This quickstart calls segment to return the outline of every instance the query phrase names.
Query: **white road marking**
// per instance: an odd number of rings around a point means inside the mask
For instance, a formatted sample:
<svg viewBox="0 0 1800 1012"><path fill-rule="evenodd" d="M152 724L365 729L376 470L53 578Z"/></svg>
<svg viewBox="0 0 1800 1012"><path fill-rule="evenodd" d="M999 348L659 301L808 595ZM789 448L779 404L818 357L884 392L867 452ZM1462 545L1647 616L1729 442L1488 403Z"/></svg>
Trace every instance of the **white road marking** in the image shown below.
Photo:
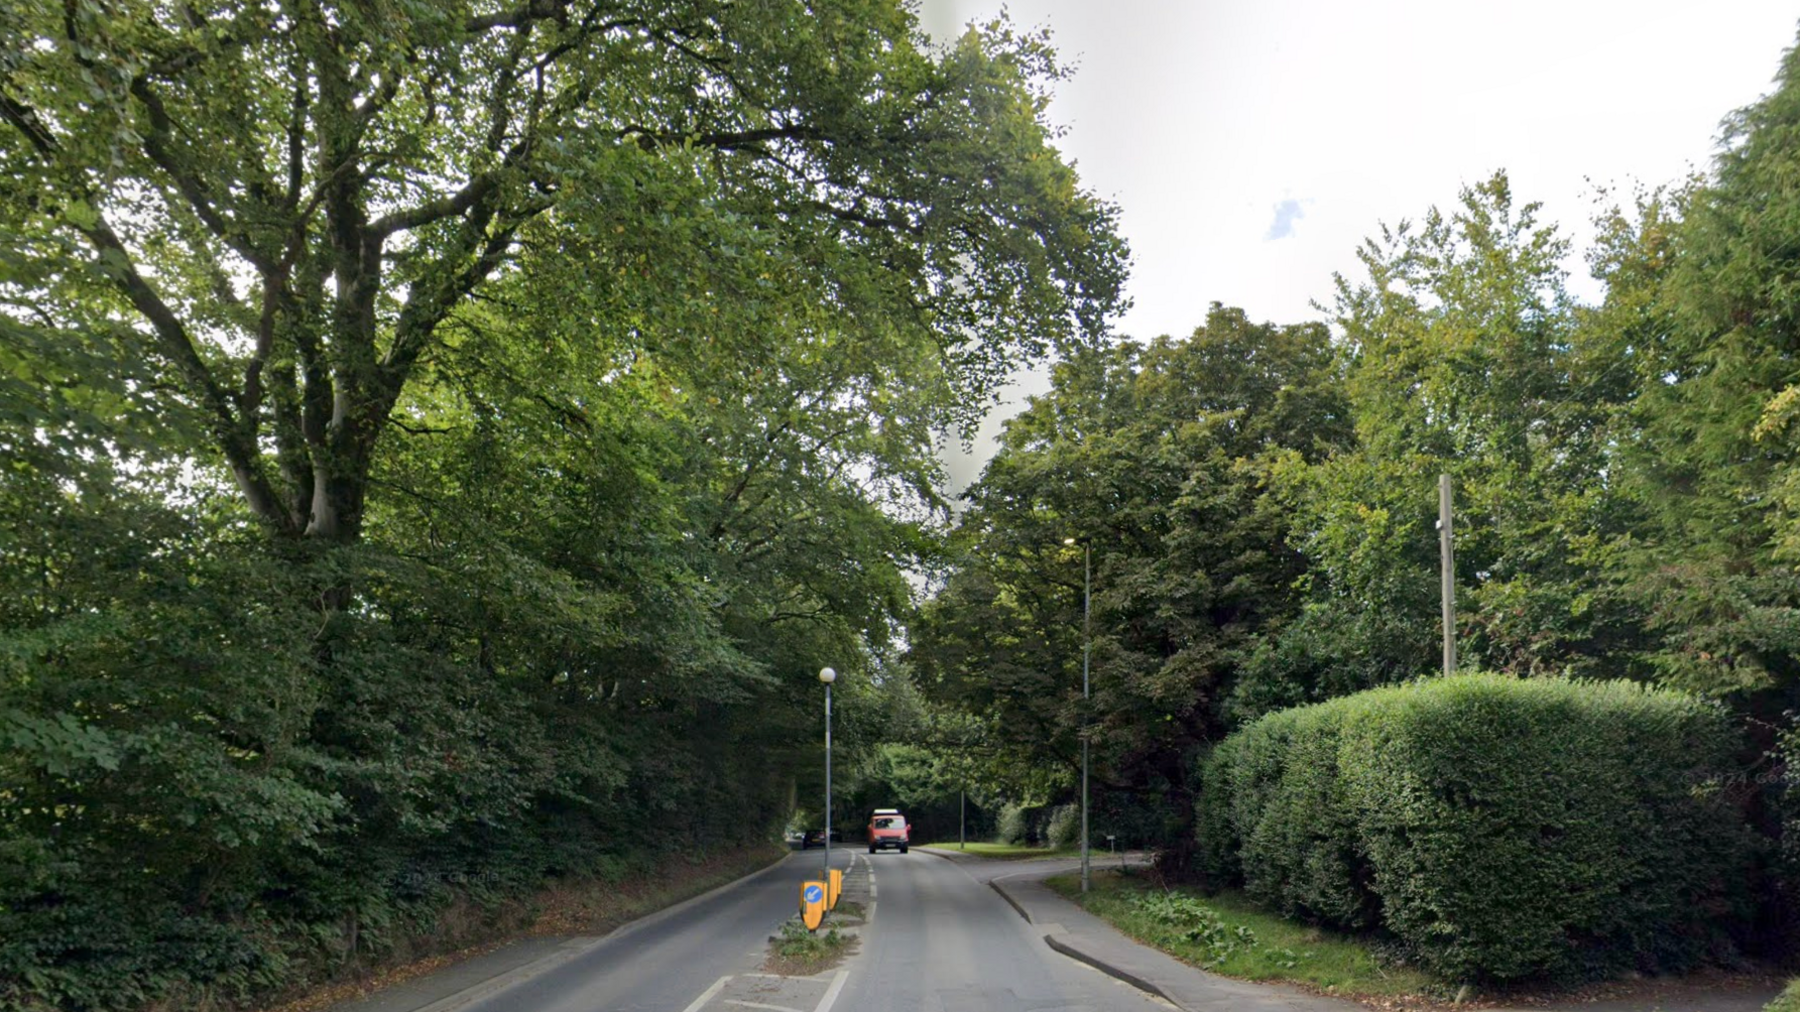
<svg viewBox="0 0 1800 1012"><path fill-rule="evenodd" d="M728 975L720 978L688 1006L683 1012L698 1012L720 991L732 977Z"/></svg>
<svg viewBox="0 0 1800 1012"><path fill-rule="evenodd" d="M816 1007L813 1012L829 1012L846 983L848 974L847 970L838 970L833 981Z"/></svg>
<svg viewBox="0 0 1800 1012"><path fill-rule="evenodd" d="M725 999L723 1003L749 1008L773 1010L773 1012L804 1012L804 1010L790 1008L786 1006L733 999Z"/></svg>

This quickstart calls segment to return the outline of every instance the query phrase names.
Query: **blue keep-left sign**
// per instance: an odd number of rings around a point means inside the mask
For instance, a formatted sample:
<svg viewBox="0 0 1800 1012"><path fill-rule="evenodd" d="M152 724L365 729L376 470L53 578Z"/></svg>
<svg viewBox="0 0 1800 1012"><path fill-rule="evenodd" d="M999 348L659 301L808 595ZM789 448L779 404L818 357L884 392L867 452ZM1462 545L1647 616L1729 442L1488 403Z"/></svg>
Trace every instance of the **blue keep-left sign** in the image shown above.
<svg viewBox="0 0 1800 1012"><path fill-rule="evenodd" d="M801 919L809 931L816 930L822 922L826 907L826 883L817 881L806 881L802 883L801 901Z"/></svg>

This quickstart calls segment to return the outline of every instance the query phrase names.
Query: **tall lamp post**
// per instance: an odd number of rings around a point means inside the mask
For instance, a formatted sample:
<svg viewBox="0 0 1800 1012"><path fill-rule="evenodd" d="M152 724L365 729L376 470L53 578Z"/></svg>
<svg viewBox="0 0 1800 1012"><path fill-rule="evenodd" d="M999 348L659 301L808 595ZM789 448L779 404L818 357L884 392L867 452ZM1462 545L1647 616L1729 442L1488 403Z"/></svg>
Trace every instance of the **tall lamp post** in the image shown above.
<svg viewBox="0 0 1800 1012"><path fill-rule="evenodd" d="M1081 890L1085 895L1090 889L1089 814L1089 739L1088 730L1090 689L1089 678L1091 639L1091 544L1082 539L1084 566L1083 637L1082 671L1083 677L1083 705L1081 726L1082 758L1080 849L1081 859ZM1077 538L1065 538L1065 545L1076 545Z"/></svg>
<svg viewBox="0 0 1800 1012"><path fill-rule="evenodd" d="M837 676L833 668L827 666L820 670L818 677L825 687L825 792L824 857L825 877L828 882L831 865L830 839L832 828L831 751L831 686Z"/></svg>

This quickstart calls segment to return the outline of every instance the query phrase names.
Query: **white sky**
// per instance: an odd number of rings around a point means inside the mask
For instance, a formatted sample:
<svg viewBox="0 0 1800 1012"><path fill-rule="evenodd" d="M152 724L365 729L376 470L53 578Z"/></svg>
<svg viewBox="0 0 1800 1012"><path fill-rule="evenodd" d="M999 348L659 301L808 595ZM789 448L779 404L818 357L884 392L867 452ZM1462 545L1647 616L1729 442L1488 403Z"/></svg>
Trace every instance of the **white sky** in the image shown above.
<svg viewBox="0 0 1800 1012"><path fill-rule="evenodd" d="M1069 130L1061 145L1089 188L1121 205L1123 231L1133 251L1132 309L1116 324L1120 333L1140 339L1192 331L1212 300L1243 307L1255 319L1285 323L1322 317L1309 304L1330 299L1332 272L1355 273L1354 248L1379 226L1453 204L1459 188L1506 168L1517 200L1543 202L1543 215L1585 246L1598 184L1662 184L1708 166L1722 117L1768 92L1783 52L1793 43L1800 6L1757 0L1673 3L1656 0L1515 0L1505 5L1416 0L1012 0L1004 4L1017 27L1049 26L1057 50L1078 72L1059 87L1050 118ZM921 0L921 21L935 39L952 38L971 20L987 21L1003 7L999 0ZM1024 377L978 438L974 456L948 453L953 489L966 485L989 455L999 419L1021 408L1024 393L1045 389L1041 375ZM1577 296L1599 296L1579 257L1568 264Z"/></svg>

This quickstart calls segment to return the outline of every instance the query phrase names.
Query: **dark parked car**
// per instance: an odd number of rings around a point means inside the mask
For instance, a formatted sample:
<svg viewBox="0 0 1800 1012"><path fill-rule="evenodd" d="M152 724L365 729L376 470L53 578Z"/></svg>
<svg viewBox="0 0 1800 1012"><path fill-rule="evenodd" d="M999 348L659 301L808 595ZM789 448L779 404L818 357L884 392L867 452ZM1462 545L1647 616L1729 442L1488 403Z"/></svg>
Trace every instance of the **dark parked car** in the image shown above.
<svg viewBox="0 0 1800 1012"><path fill-rule="evenodd" d="M823 829L808 829L801 836L801 849L808 849L812 847L823 847L825 842ZM842 839L841 831L833 829L831 839L833 843L841 843Z"/></svg>

